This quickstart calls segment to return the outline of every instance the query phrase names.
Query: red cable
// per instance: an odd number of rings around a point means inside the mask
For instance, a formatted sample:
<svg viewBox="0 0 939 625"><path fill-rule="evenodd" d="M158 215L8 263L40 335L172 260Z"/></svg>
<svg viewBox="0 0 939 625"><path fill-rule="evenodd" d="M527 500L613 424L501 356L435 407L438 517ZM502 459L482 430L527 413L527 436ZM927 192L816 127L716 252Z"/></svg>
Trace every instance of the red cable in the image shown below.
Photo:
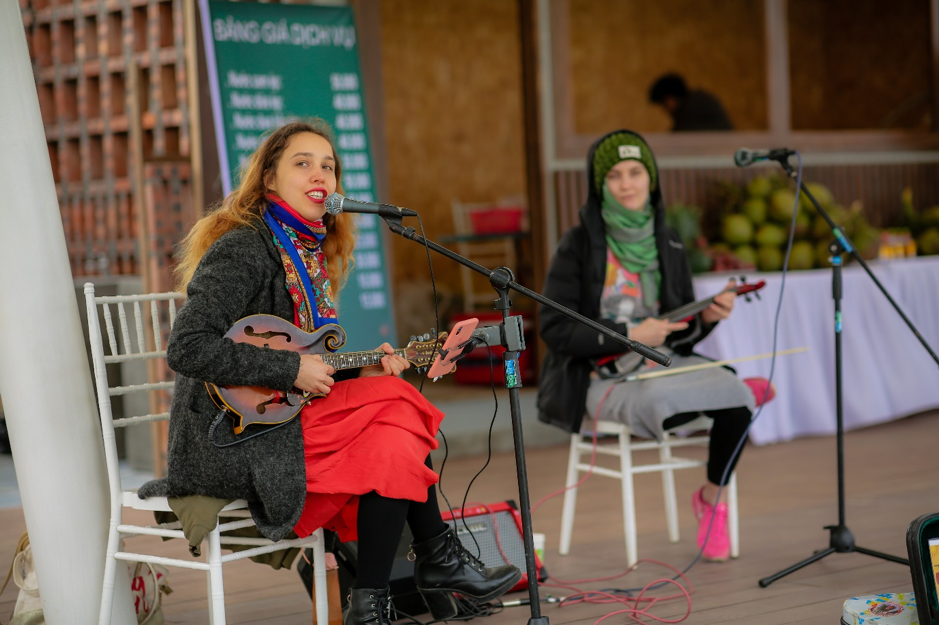
<svg viewBox="0 0 939 625"><path fill-rule="evenodd" d="M566 589L575 593L560 600L559 607L581 603L594 603L598 604L617 603L634 606L627 609L614 611L598 619L593 625L598 625L604 620L615 615L626 614L635 622L642 623L636 616L643 616L662 623L678 623L687 619L691 612L691 594L694 590L693 585L681 571L665 563L647 559L641 559L622 573L606 577L567 581L552 576L548 578L560 583L548 583L538 582L539 586ZM686 590L677 580L663 578L655 580L644 586L636 597L623 597L600 591L582 591L572 584L601 582L620 578L633 571L641 561L659 565L669 569L686 582L690 590ZM576 483L549 494L537 501L530 509L532 514L547 500L582 485L592 476L596 461L598 440L597 429L600 412L615 384L611 384L602 397L593 418L592 437L592 451L590 464L584 477ZM684 597L688 606L685 615L676 620L669 620L653 615L648 611L658 603L674 599ZM682 593L660 597L645 597L646 591L659 584L674 584ZM505 563L511 563L502 547L495 515L486 504L465 504L475 505L487 511L492 519L497 546ZM640 609L638 604L648 602L646 607ZM607 599L593 599L596 595Z"/></svg>
<svg viewBox="0 0 939 625"><path fill-rule="evenodd" d="M583 478L575 484L563 488L547 495L538 500L530 509L530 513L534 513L540 505L549 499L561 494L569 490L577 488L583 484L592 476L596 461L598 443L597 438L598 417L603 405L616 384L611 384L602 397L593 418L592 437L592 452L590 464L588 470Z"/></svg>

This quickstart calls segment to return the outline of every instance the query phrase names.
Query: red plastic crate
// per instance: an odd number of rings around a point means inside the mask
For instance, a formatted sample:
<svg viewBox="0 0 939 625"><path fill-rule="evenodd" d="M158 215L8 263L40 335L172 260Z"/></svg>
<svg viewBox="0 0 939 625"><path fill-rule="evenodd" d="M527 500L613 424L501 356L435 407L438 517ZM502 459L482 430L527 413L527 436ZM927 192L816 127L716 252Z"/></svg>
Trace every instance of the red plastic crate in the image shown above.
<svg viewBox="0 0 939 625"><path fill-rule="evenodd" d="M469 212L473 234L499 234L520 232L522 228L522 218L525 212L525 207L493 207Z"/></svg>

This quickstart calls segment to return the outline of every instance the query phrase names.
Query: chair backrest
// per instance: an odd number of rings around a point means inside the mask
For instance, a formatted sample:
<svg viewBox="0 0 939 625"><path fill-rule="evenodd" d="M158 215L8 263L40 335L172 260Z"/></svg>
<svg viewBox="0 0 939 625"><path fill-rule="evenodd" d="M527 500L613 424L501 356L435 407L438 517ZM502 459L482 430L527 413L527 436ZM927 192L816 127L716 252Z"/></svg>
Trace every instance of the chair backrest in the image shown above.
<svg viewBox="0 0 939 625"><path fill-rule="evenodd" d="M102 430L112 503L119 499L121 490L118 453L114 428L169 419L169 390L173 385L173 374L166 365L165 343L175 318L178 305L185 297L184 293L174 292L138 295L112 296L95 296L95 285L87 282L84 286L89 336L99 413ZM108 377L107 365L118 365L131 361L141 361L146 364L145 370L124 381L128 367L123 367L119 383L111 384ZM111 397L119 396L127 398L135 395L148 401L122 402L125 412L139 412L119 419L113 419ZM129 410L135 404L143 406L142 410Z"/></svg>
<svg viewBox="0 0 939 625"><path fill-rule="evenodd" d="M506 198L496 203L465 203L453 198L451 204L454 232L457 236L456 247L458 253L486 267L508 266L516 271L516 241L510 236L497 236L522 230L523 198ZM473 310L477 302L489 305L493 298L492 286L483 278L462 265L460 269L463 289L464 310ZM498 235L492 238L484 235Z"/></svg>

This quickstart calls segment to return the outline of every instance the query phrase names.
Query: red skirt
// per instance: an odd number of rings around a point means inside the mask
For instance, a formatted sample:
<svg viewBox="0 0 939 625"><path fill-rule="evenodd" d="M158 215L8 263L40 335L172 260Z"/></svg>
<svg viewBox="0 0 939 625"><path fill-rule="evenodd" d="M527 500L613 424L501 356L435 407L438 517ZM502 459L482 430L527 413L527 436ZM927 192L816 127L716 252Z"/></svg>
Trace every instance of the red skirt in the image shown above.
<svg viewBox="0 0 939 625"><path fill-rule="evenodd" d="M314 400L300 412L304 441L307 493L302 514L294 529L298 536L305 537L320 527L336 531L342 541L356 540L359 495L374 491L385 497L425 502L428 488L439 480L437 474L424 464L427 454L439 445L435 437L444 415L407 382L392 376L355 378L336 383L327 397Z"/></svg>

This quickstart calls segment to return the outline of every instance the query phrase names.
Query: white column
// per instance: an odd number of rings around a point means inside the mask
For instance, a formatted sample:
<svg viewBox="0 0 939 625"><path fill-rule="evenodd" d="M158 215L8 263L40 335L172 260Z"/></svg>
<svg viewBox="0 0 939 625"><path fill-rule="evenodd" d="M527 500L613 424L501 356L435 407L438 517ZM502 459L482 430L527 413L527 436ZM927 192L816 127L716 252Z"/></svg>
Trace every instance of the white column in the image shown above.
<svg viewBox="0 0 939 625"><path fill-rule="evenodd" d="M102 442L62 225L19 5L15 0L0 0L0 190L0 366L0 388L13 450L13 456L46 619L50 625L97 622L104 565L108 519L108 494ZM116 593L115 624L135 623L128 582L117 581L127 591Z"/></svg>

